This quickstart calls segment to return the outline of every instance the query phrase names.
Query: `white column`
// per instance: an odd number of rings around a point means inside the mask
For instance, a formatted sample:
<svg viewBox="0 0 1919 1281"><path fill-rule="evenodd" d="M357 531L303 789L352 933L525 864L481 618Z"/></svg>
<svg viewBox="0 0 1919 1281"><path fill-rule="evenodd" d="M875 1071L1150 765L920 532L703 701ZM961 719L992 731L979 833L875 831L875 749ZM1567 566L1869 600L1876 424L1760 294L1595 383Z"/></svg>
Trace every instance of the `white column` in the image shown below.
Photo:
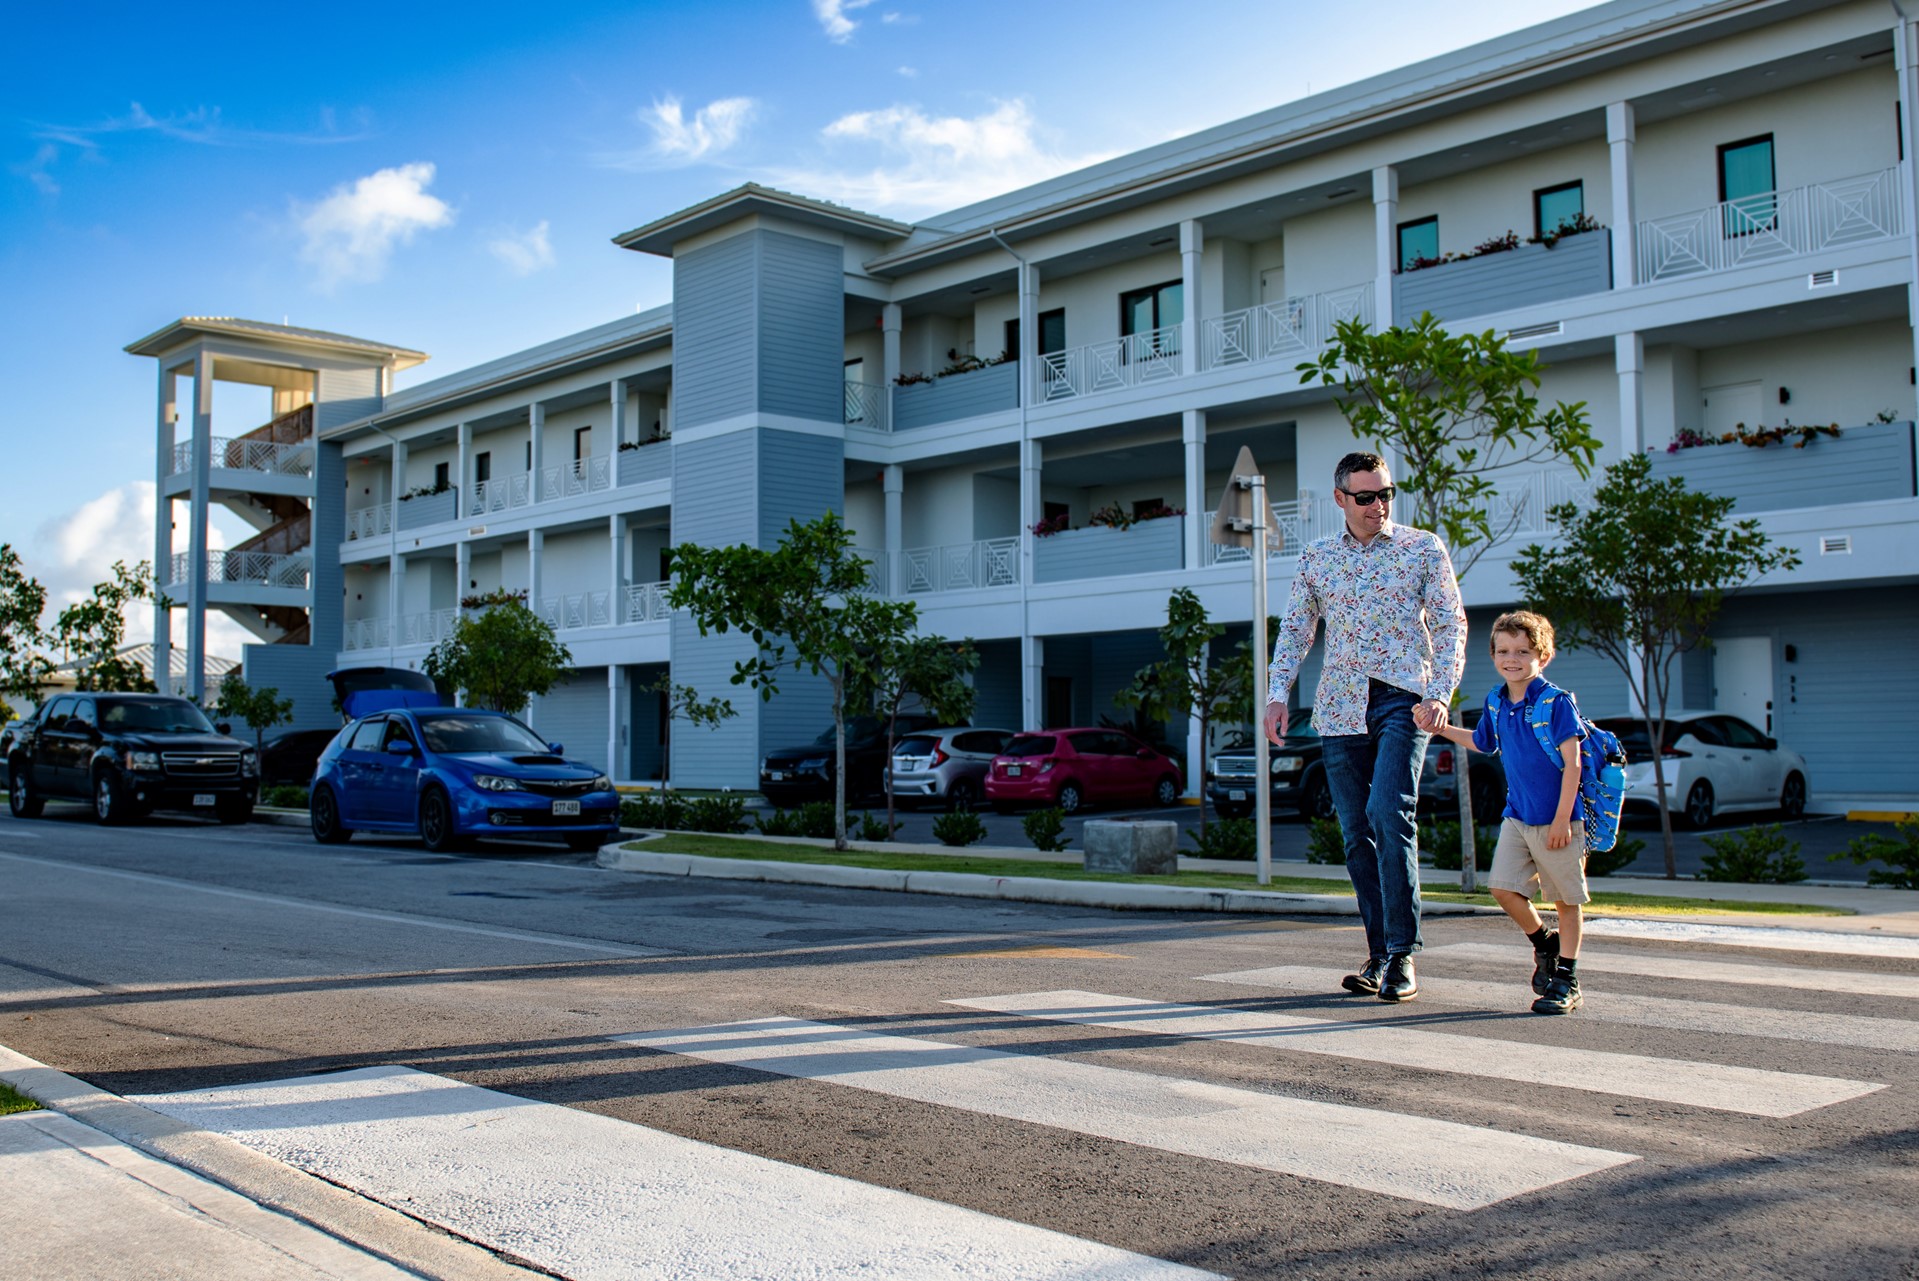
<svg viewBox="0 0 1919 1281"><path fill-rule="evenodd" d="M173 547L172 528L173 503L166 495L176 437L175 425L177 417L177 375L161 361L159 365L156 423L156 510L154 532L154 568L156 580L164 585L171 577ZM158 691L163 694L171 694L171 611L156 603L153 609L153 635L154 661L152 674Z"/></svg>
<svg viewBox="0 0 1919 1281"><path fill-rule="evenodd" d="M543 555L544 531L539 528L528 531L528 604L537 617L541 615L543 584ZM539 703L539 697L535 696L530 699L524 714L525 723L530 727L534 726ZM538 455L537 443L535 448L536 460Z"/></svg>
<svg viewBox="0 0 1919 1281"><path fill-rule="evenodd" d="M663 396L661 420L661 431L663 436L670 437L673 432L675 405L674 385L670 381Z"/></svg>
<svg viewBox="0 0 1919 1281"><path fill-rule="evenodd" d="M883 541L885 564L884 578L887 583L889 595L899 596L904 594L905 569L903 563L903 467L897 464L887 464L881 469L884 498L884 526Z"/></svg>
<svg viewBox="0 0 1919 1281"><path fill-rule="evenodd" d="M1021 635L1022 692L1022 730L1033 731L1044 729L1044 645L1041 636Z"/></svg>
<svg viewBox="0 0 1919 1281"><path fill-rule="evenodd" d="M402 588L406 564L399 550L400 498L406 491L406 473L409 447L396 440L391 446L391 475L390 486L391 526L394 536L390 543L387 624L389 664L395 663L394 652L400 640Z"/></svg>
<svg viewBox="0 0 1919 1281"><path fill-rule="evenodd" d="M1186 784L1184 795L1189 798L1200 798L1199 803L1204 804L1203 796L1205 783L1203 772L1204 738L1201 732L1201 722L1197 714L1189 714L1187 731Z"/></svg>
<svg viewBox="0 0 1919 1281"><path fill-rule="evenodd" d="M903 315L901 306L896 303L886 303L881 310L882 344L881 384L883 389L884 430L891 431L893 422L893 399L898 377L902 371L902 347Z"/></svg>
<svg viewBox="0 0 1919 1281"><path fill-rule="evenodd" d="M1200 343L1202 307L1201 278L1204 241L1203 224L1200 220L1188 219L1180 223L1179 232L1182 267L1183 316L1181 361L1182 373L1190 375L1200 370Z"/></svg>
<svg viewBox="0 0 1919 1281"><path fill-rule="evenodd" d="M203 349L195 357L195 375L189 545L187 696L201 702L205 696L206 636L206 613L208 606L208 524L209 520L213 383L213 355Z"/></svg>
<svg viewBox="0 0 1919 1281"><path fill-rule="evenodd" d="M455 601L457 606L459 601L475 591L474 581L472 577L472 544L463 537L455 546L456 560L456 582Z"/></svg>
<svg viewBox="0 0 1919 1281"><path fill-rule="evenodd" d="M1913 364L1919 368L1919 151L1919 78L1919 26L1903 18L1894 29L1895 58L1899 85L1900 118L1902 131L1900 199L1904 205L1909 249L1908 313L1914 348Z"/></svg>
<svg viewBox="0 0 1919 1281"><path fill-rule="evenodd" d="M1191 570L1203 567L1207 532L1205 506L1205 462L1206 414L1204 410L1184 410L1182 414L1182 436L1185 482L1184 520L1185 568Z"/></svg>
<svg viewBox="0 0 1919 1281"><path fill-rule="evenodd" d="M595 450L596 454L604 452L609 458L617 459L618 447L627 441L628 403L628 385L625 379L613 379L610 386L610 424L607 444L604 450Z"/></svg>
<svg viewBox="0 0 1919 1281"><path fill-rule="evenodd" d="M472 422L461 422L457 429L457 455L455 477L456 503L456 514L462 518L469 514L473 501L472 489L474 484L471 474L472 468L472 447L474 432Z"/></svg>
<svg viewBox="0 0 1919 1281"><path fill-rule="evenodd" d="M1041 489L1042 477L1043 447L1040 441L1028 439L1020 443L1020 568L1021 582L1029 587L1034 583L1035 537L1031 529L1041 518L1043 507Z"/></svg>
<svg viewBox="0 0 1919 1281"><path fill-rule="evenodd" d="M608 664L608 732L606 774L616 779L628 772L624 751L624 713L626 681L626 669L616 662Z"/></svg>
<svg viewBox="0 0 1919 1281"><path fill-rule="evenodd" d="M390 445L390 491L389 495L390 525L396 540L400 526L400 502L406 490L406 472L408 456L408 448L403 442L395 441Z"/></svg>
<svg viewBox="0 0 1919 1281"><path fill-rule="evenodd" d="M1019 353L1020 406L1028 407L1039 402L1039 389L1042 385L1039 354L1038 309L1040 283L1038 269L1022 263L1016 268L1018 281L1020 330Z"/></svg>
<svg viewBox="0 0 1919 1281"><path fill-rule="evenodd" d="M625 546L627 534L627 515L617 513L609 516L610 586L610 617L613 624L618 625L624 622L625 596Z"/></svg>
<svg viewBox="0 0 1919 1281"><path fill-rule="evenodd" d="M1644 441L1644 342L1641 333L1634 332L1615 335L1615 360L1619 386L1620 423L1618 444L1620 459L1630 457L1641 451Z"/></svg>
<svg viewBox="0 0 1919 1281"><path fill-rule="evenodd" d="M528 461L530 501L537 503L544 500L544 438L545 416L543 404L536 402L529 406L529 437L530 445Z"/></svg>
<svg viewBox="0 0 1919 1281"><path fill-rule="evenodd" d="M1394 272L1397 267L1397 231L1399 188L1397 169L1392 166L1379 166L1372 172L1376 235L1375 290L1375 309L1374 328L1380 331L1393 325L1393 292Z"/></svg>
<svg viewBox="0 0 1919 1281"><path fill-rule="evenodd" d="M1612 265L1613 289L1625 289L1636 283L1636 232L1633 152L1636 135L1635 111L1631 102L1621 101L1609 104L1606 109L1607 134L1610 151L1610 180L1612 195Z"/></svg>

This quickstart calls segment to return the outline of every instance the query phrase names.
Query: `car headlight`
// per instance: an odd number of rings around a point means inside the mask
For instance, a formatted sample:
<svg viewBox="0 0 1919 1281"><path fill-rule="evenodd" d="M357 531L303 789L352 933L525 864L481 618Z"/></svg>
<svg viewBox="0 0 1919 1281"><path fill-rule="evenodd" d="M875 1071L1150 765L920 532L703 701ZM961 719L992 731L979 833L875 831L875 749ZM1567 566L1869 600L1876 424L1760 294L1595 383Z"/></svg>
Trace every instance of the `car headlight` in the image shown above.
<svg viewBox="0 0 1919 1281"><path fill-rule="evenodd" d="M797 771L822 771L828 766L828 758L823 757L809 758L800 761L793 767Z"/></svg>
<svg viewBox="0 0 1919 1281"><path fill-rule="evenodd" d="M609 776L602 774L594 778L592 782L592 791L614 791L614 782Z"/></svg>
<svg viewBox="0 0 1919 1281"><path fill-rule="evenodd" d="M242 751L240 763L242 774L247 777L257 777L259 773L259 759L257 753L251 750Z"/></svg>
<svg viewBox="0 0 1919 1281"><path fill-rule="evenodd" d="M477 789L493 792L508 792L524 790L519 781L509 777L486 775L475 775L472 782Z"/></svg>
<svg viewBox="0 0 1919 1281"><path fill-rule="evenodd" d="M1303 767L1303 758L1298 756L1280 756L1273 759L1270 763L1271 772L1277 774L1289 774L1298 772Z"/></svg>
<svg viewBox="0 0 1919 1281"><path fill-rule="evenodd" d="M125 758L125 766L129 771L140 772L157 772L161 769L159 753L150 751L127 751Z"/></svg>

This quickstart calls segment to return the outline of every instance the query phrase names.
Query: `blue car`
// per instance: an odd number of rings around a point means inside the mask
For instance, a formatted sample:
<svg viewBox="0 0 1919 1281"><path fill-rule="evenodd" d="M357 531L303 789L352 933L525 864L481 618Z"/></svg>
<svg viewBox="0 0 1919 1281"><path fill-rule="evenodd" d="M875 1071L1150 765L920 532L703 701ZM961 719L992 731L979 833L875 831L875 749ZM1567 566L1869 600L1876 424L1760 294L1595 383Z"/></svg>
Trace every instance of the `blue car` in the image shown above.
<svg viewBox="0 0 1919 1281"><path fill-rule="evenodd" d="M315 839L324 845L345 842L356 831L418 835L430 851L457 851L481 836L560 837L573 850L596 849L617 835L620 799L610 778L590 764L563 759L561 745L546 743L514 717L501 713L461 708L406 706L365 714L342 729L320 756L311 787L311 825Z"/></svg>

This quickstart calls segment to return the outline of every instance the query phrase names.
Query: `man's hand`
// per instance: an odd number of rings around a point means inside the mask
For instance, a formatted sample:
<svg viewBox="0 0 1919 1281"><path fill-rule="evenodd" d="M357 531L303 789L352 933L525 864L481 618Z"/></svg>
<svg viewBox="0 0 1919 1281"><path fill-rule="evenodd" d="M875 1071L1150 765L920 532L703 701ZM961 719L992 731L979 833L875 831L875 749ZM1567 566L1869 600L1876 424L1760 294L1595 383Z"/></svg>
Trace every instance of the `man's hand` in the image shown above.
<svg viewBox="0 0 1919 1281"><path fill-rule="evenodd" d="M1414 710L1413 714L1416 725L1421 729L1430 732L1438 732L1448 725L1448 709L1445 703L1436 699L1428 699L1419 704Z"/></svg>
<svg viewBox="0 0 1919 1281"><path fill-rule="evenodd" d="M1273 745L1284 748L1285 736L1289 722L1289 712L1285 702L1280 701L1267 704L1263 720L1263 731L1266 737Z"/></svg>
<svg viewBox="0 0 1919 1281"><path fill-rule="evenodd" d="M1563 849L1571 843L1572 836L1570 819L1555 819L1549 830L1546 843L1548 848L1554 850Z"/></svg>

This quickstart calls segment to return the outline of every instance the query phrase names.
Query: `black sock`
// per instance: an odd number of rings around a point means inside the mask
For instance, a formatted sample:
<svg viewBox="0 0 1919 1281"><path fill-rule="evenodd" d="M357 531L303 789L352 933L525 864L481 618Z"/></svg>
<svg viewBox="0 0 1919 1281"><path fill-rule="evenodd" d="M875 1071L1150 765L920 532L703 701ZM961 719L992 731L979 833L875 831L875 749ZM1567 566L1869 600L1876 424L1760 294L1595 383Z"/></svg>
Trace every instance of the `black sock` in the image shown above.
<svg viewBox="0 0 1919 1281"><path fill-rule="evenodd" d="M1542 952L1553 951L1557 948L1557 931L1543 924L1538 929L1526 935L1536 951Z"/></svg>
<svg viewBox="0 0 1919 1281"><path fill-rule="evenodd" d="M1576 978L1577 958L1573 958L1561 956L1557 962L1557 974L1567 978Z"/></svg>

